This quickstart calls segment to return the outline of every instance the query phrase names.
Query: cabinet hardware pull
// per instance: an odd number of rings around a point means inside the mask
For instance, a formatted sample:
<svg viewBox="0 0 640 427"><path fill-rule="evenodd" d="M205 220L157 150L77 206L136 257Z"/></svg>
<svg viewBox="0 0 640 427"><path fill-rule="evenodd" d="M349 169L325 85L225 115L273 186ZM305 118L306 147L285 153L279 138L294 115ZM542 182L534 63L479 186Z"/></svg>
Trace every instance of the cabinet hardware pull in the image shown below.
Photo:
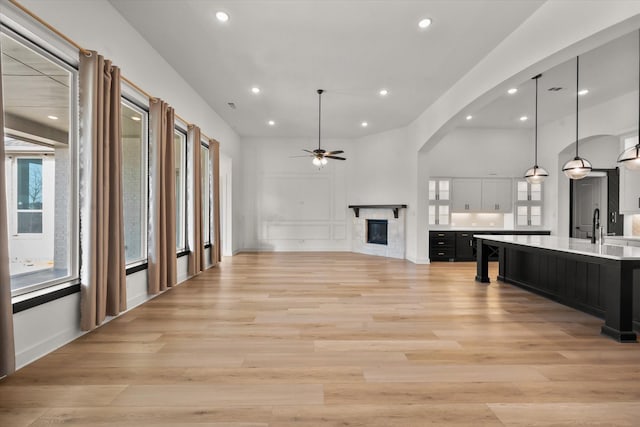
<svg viewBox="0 0 640 427"><path fill-rule="evenodd" d="M439 252L438 255L440 256L444 256L445 254L441 252Z"/></svg>
<svg viewBox="0 0 640 427"><path fill-rule="evenodd" d="M469 240L469 246L472 247L473 247L473 240Z"/></svg>

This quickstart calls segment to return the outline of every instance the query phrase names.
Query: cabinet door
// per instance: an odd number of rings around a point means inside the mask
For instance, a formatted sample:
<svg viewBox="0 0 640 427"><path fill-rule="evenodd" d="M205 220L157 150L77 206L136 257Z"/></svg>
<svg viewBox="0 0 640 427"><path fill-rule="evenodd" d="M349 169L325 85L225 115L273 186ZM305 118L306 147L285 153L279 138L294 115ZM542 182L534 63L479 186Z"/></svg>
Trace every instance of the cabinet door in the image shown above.
<svg viewBox="0 0 640 427"><path fill-rule="evenodd" d="M512 211L512 194L511 180L507 179L482 179L482 212L496 212L503 213Z"/></svg>
<svg viewBox="0 0 640 427"><path fill-rule="evenodd" d="M452 179L452 212L477 212L481 211L482 183L481 179Z"/></svg>

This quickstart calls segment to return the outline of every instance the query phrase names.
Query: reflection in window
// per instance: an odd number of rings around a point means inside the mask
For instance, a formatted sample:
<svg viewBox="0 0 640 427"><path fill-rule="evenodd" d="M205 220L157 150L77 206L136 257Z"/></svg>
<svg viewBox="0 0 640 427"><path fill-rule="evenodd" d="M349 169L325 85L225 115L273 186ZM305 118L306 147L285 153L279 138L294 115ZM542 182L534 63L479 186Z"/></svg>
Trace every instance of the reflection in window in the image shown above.
<svg viewBox="0 0 640 427"><path fill-rule="evenodd" d="M186 203L185 199L186 187L186 134L176 130L174 136L175 151L176 201L176 242L177 250L182 250L186 249L186 222L185 213Z"/></svg>
<svg viewBox="0 0 640 427"><path fill-rule="evenodd" d="M146 259L147 221L147 128L148 114L143 110L127 102L123 102L122 109L122 138L123 160L122 170L123 178L123 200L125 247L125 263L130 264Z"/></svg>
<svg viewBox="0 0 640 427"><path fill-rule="evenodd" d="M76 110L76 71L46 52L4 28L0 38L2 57L2 73L5 137L6 194L9 208L8 215L10 270L12 295L18 295L77 277L77 229L75 173L77 163L75 157L76 123L71 120Z"/></svg>
<svg viewBox="0 0 640 427"><path fill-rule="evenodd" d="M201 163L202 195L202 202L203 240L204 244L208 244L211 242L210 231L210 214L211 210L210 185L211 176L210 171L209 150L207 146L201 145Z"/></svg>

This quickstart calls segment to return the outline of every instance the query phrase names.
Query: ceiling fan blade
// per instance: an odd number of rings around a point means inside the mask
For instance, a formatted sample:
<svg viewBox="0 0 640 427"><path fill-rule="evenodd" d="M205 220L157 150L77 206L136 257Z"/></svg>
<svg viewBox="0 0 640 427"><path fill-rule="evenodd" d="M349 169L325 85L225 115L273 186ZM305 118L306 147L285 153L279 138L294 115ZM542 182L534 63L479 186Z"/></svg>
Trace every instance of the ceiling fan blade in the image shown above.
<svg viewBox="0 0 640 427"><path fill-rule="evenodd" d="M326 155L323 157L327 158L339 160L346 160L346 158L335 156L330 155Z"/></svg>
<svg viewBox="0 0 640 427"><path fill-rule="evenodd" d="M312 154L314 154L314 152L306 149L301 150L309 153Z"/></svg>
<svg viewBox="0 0 640 427"><path fill-rule="evenodd" d="M306 158L315 157L311 155L301 155L299 156L289 156L289 158L302 158L302 157Z"/></svg>
<svg viewBox="0 0 640 427"><path fill-rule="evenodd" d="M334 151L329 151L325 152L325 155L330 155L341 154L345 152L341 150L336 150Z"/></svg>

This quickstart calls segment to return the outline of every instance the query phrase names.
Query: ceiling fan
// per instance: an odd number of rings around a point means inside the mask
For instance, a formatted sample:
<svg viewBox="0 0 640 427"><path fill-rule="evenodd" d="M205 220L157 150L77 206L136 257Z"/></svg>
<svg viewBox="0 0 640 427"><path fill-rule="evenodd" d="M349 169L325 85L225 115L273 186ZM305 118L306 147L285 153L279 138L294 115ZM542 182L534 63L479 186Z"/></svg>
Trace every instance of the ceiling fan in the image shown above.
<svg viewBox="0 0 640 427"><path fill-rule="evenodd" d="M313 150L302 149L310 155L301 157L311 157L314 159L312 161L314 165L320 167L327 164L328 160L326 159L342 160L346 160L346 158L335 155L345 153L341 150L327 151L321 148L321 97L324 90L318 88L317 92L319 96L318 119L318 148L312 151Z"/></svg>

